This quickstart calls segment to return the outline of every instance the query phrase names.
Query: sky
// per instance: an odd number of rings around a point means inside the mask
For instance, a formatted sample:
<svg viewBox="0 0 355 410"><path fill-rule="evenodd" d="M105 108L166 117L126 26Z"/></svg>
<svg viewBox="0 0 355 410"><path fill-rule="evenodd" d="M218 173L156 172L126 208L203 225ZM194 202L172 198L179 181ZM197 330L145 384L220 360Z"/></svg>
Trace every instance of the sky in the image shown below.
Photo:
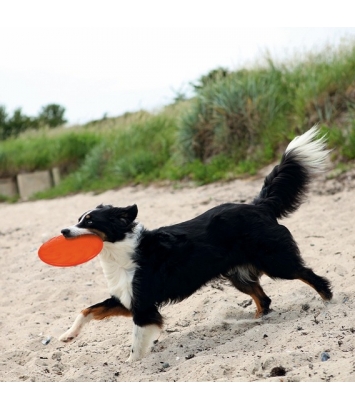
<svg viewBox="0 0 355 410"><path fill-rule="evenodd" d="M142 109L154 111L172 102L175 96L181 92L190 95L192 83L215 68L222 67L232 70L261 63L268 52L274 60L284 60L313 50L321 50L325 44L336 45L348 38L355 38L355 27L347 27L347 14L351 19L352 13L344 13L339 19L331 10L326 18L306 3L308 18L282 21L273 7L273 1L264 2L269 8L257 7L258 3L251 1L249 10L241 9L239 1L198 2L190 1L141 2L137 0L128 7L121 1L70 1L55 2L35 0L24 2L13 0L2 11L0 18L0 33L2 40L0 52L0 105L4 106L9 114L19 107L25 115L36 116L43 106L54 103L63 106L68 125L81 124L107 115L111 117ZM304 15L304 11L289 9L287 15ZM314 27L315 15L325 27ZM273 27L272 23L288 23L287 27Z"/></svg>

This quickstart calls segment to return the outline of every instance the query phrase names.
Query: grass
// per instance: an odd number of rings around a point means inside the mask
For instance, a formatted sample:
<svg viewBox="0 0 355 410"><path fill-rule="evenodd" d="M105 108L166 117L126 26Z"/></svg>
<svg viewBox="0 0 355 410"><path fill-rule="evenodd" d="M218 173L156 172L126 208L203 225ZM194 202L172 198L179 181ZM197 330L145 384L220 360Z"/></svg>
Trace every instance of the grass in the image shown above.
<svg viewBox="0 0 355 410"><path fill-rule="evenodd" d="M132 183L148 183L163 178L165 170L171 158L175 141L176 125L175 116L171 114L172 110L156 115L144 113L135 117L135 120L122 123L121 121L116 122L112 121L110 125L99 124L100 130L95 129L101 136L100 142L93 147L86 155L85 159L77 169L66 177L59 186L55 187L47 192L38 194L37 198L50 197L83 191L101 191ZM95 128L98 124L94 124Z"/></svg>
<svg viewBox="0 0 355 410"><path fill-rule="evenodd" d="M99 142L99 136L84 130L71 131L67 130L55 138L47 135L41 135L23 136L20 138L11 138L0 143L0 178L10 177L22 172L30 172L38 170L43 170L57 166L66 171L74 169L84 158L89 151Z"/></svg>
<svg viewBox="0 0 355 410"><path fill-rule="evenodd" d="M27 133L18 138L0 142L0 177L12 176L20 173L59 166L63 177L61 183L48 191L37 194L35 198L51 198L86 191L102 191L130 184L147 184L164 180L174 181L189 180L199 184L231 179L247 174L254 174L263 166L280 157L287 144L294 136L299 135L318 122L323 133L327 133L335 168L346 169L355 158L355 42L350 41L335 49L327 48L321 52L307 55L295 60L277 63L266 57L265 64L215 77L196 90L196 94L192 99L172 104L156 113L140 112L126 114L120 117L97 120L83 126Z"/></svg>

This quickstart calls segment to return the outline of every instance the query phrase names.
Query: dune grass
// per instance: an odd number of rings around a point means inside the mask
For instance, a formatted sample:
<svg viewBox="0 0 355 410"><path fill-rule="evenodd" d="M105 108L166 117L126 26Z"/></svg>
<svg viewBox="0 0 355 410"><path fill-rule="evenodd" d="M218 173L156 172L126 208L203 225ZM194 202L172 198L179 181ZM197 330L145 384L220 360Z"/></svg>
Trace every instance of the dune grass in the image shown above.
<svg viewBox="0 0 355 410"><path fill-rule="evenodd" d="M58 166L63 174L61 183L48 191L37 194L35 198L48 198L86 191L101 191L129 184L146 184L165 180L174 181L193 181L198 184L231 179L247 174L254 174L263 166L278 158L290 140L316 124L327 134L329 147L333 149L332 156L335 167L351 164L355 157L355 41L350 41L335 49L329 47L320 52L307 55L295 60L276 63L269 58L261 65L228 73L205 83L203 87L198 87L192 99L172 104L156 113L144 112L128 113L120 117L97 120L83 126L45 130L24 134L18 138L0 142L0 177Z"/></svg>

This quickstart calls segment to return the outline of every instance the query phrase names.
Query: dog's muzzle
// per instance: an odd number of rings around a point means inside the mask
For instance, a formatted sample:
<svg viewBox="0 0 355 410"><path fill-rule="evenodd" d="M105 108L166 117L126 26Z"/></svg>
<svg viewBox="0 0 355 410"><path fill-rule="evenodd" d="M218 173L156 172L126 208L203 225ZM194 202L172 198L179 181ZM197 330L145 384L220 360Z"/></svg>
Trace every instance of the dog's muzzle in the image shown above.
<svg viewBox="0 0 355 410"><path fill-rule="evenodd" d="M70 229L66 228L64 229L62 229L61 232L63 236L67 238L71 237L71 233Z"/></svg>

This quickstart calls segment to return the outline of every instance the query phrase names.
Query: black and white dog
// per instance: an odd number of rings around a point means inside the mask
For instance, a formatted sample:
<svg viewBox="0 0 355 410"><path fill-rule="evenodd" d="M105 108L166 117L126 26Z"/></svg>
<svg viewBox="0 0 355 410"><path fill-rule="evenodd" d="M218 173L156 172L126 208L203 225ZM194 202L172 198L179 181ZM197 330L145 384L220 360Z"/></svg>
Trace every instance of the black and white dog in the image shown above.
<svg viewBox="0 0 355 410"><path fill-rule="evenodd" d="M76 225L63 229L62 234L68 238L90 233L103 238L104 245L99 257L111 297L102 302L84 309L77 317L70 329L61 336L60 340L67 342L78 336L83 326L92 319L98 320L112 316L125 316L133 318L133 343L128 361L139 360L147 354L158 336L163 324L163 319L159 309L166 304L179 302L187 298L208 282L217 278L226 278L239 290L251 296L256 306L256 317L268 314L271 301L258 282L263 273L274 279L299 279L314 288L325 301L330 300L332 296L331 285L327 279L317 275L304 263L296 243L288 229L278 223L278 219L285 217L297 210L305 197L313 174L324 170L328 154L323 137L318 139L318 128L314 128L290 142L280 162L265 179L261 191L250 204L227 203L217 206L198 216L185 222L152 230L145 229L136 219L138 211L136 204L122 208L109 205L101 205L83 214Z"/></svg>

